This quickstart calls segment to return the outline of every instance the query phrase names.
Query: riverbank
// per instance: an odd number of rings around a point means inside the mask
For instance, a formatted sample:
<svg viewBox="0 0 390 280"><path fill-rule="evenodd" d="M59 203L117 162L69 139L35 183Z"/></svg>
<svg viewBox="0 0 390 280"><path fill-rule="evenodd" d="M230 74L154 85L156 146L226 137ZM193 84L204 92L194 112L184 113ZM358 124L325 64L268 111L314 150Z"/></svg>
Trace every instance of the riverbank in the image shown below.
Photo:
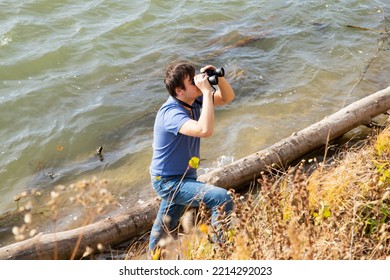
<svg viewBox="0 0 390 280"><path fill-rule="evenodd" d="M227 227L224 231L226 242L219 244L210 243L214 231L210 226L206 212L199 211L196 226L191 228L176 241L168 238L164 249L156 254L154 258L174 259L178 258L195 260L206 259L231 260L242 259L290 259L299 260L306 259L329 260L377 260L390 258L390 128L388 125L381 133L375 132L365 139L351 146L344 145L330 158L320 161L315 158L305 159L284 172L269 172L252 185L258 191L242 195L232 191L236 207L232 216L233 226ZM144 250L146 241L134 243L128 246L126 255L121 255L129 259L141 259L145 257Z"/></svg>
<svg viewBox="0 0 390 280"><path fill-rule="evenodd" d="M251 184L249 192L236 193L231 190L236 206L233 216L233 226L225 229L226 242L222 244L210 244L213 231L209 224L208 213L200 210L195 227L182 227L187 231L181 233L178 241L167 240L167 249L159 257L165 258L196 259L385 259L389 257L390 201L390 125L379 134L373 129L368 137L358 141L349 140L347 143L333 142L322 151L318 151L284 171L272 168L259 179ZM15 198L20 210L18 217L14 216L10 221L10 227L17 242L35 234L34 223L38 217L43 215L52 221L54 231L56 223L60 223L60 200L62 192L74 192L74 204L83 203L86 211L78 218L82 225L99 216L104 209L117 207L117 202L107 191L108 181L95 179L76 183L66 188L58 186L57 193L51 193L51 200L45 205L51 211L33 210L31 198L40 198L39 193L25 194ZM85 252L83 258L102 259L146 259L147 234L123 243L115 248L102 244Z"/></svg>

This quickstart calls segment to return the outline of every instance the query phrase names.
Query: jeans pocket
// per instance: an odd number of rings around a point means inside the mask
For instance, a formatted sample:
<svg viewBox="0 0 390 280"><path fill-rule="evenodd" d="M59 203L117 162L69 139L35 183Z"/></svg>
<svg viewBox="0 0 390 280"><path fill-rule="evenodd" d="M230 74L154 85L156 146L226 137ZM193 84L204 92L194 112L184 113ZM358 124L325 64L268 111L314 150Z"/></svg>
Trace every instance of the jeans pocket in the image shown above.
<svg viewBox="0 0 390 280"><path fill-rule="evenodd" d="M152 180L152 184L153 188L156 192L158 194L160 191L161 193L161 185L163 181L160 177L159 179L153 178Z"/></svg>
<svg viewBox="0 0 390 280"><path fill-rule="evenodd" d="M154 180L153 183L153 187L156 192L160 197L164 199L170 196L170 195L175 188L175 187L177 183L176 177L168 177L166 178L162 178L159 180Z"/></svg>

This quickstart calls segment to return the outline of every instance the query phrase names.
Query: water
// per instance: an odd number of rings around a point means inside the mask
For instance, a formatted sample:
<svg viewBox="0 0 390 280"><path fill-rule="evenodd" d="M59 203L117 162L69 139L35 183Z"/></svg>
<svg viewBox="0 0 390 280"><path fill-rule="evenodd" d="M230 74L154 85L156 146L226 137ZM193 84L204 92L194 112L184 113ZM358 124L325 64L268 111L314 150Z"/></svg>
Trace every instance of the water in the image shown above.
<svg viewBox="0 0 390 280"><path fill-rule="evenodd" d="M336 111L355 100L388 86L390 69L389 40L379 44L389 36L378 31L390 30L390 4L386 0L364 1L258 1L99 1L49 0L11 1L0 0L0 214L15 210L14 195L26 190L39 189L46 198L54 186L61 184L67 185L90 177L107 178L110 190L125 208L147 198L150 193L148 169L151 156L152 130L155 113L168 96L162 82L166 65L176 59L189 59L199 68L206 64L224 67L237 96L234 102L216 111L216 130L213 137L202 142L202 167L203 171L245 156L264 148ZM62 228L71 228L73 219L63 217ZM103 146L103 161L95 155L96 148ZM72 216L74 209L65 205L62 210ZM38 226L40 231L47 231L49 221ZM0 234L11 232L11 227L2 227ZM351 28L346 25L362 26L371 30ZM9 241L3 234L0 245ZM368 71L362 76L368 65Z"/></svg>

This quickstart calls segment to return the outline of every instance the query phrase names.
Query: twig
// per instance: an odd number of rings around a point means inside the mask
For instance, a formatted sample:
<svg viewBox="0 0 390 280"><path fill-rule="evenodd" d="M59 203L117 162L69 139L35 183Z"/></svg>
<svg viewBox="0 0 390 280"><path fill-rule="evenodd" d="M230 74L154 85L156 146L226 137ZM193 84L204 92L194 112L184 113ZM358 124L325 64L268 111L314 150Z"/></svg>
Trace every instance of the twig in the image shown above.
<svg viewBox="0 0 390 280"><path fill-rule="evenodd" d="M321 173L325 165L327 155L329 146L330 138L331 129L329 129L327 136L325 147L325 149L323 163L321 166L320 171L321 169Z"/></svg>
<svg viewBox="0 0 390 280"><path fill-rule="evenodd" d="M353 212L352 229L351 235L350 248L350 258L352 261L353 252L354 236L355 216L356 218L356 205L355 196L353 200L354 202Z"/></svg>
<svg viewBox="0 0 390 280"><path fill-rule="evenodd" d="M82 223L82 228L83 230L78 237L76 244L73 250L72 254L70 258L70 260L74 260L81 244L82 238L84 234L85 228L86 225L91 223L90 222L94 219L90 218L86 218L83 224Z"/></svg>
<svg viewBox="0 0 390 280"><path fill-rule="evenodd" d="M354 85L349 92L345 101L342 107L346 106L347 101L352 94L360 83L361 83L369 69L371 65L374 60L378 56L379 52L383 50L382 47L384 43L389 37L389 36L381 38L380 37L376 52L375 53L368 62L361 75L357 82ZM384 30L385 31L368 28L351 25L347 25L347 27L355 28L363 30L367 30L379 32L381 34L385 34L390 35L390 30L389 32L387 27L386 20L386 19L384 15L383 9L381 9L382 11L384 26Z"/></svg>

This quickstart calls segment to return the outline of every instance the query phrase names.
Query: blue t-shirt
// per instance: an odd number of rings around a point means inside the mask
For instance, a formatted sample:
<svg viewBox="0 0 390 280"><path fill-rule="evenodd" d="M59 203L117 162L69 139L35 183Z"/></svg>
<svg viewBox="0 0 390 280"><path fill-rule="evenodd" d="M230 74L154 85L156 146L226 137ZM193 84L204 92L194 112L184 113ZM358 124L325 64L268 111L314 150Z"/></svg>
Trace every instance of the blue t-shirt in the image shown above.
<svg viewBox="0 0 390 280"><path fill-rule="evenodd" d="M160 176L164 177L171 176L182 176L185 172L192 157L200 157L200 138L187 136L179 133L181 126L190 119L199 120L201 105L195 101L193 105L192 103L193 109L191 111L186 109L183 105L179 104L175 99L170 96L166 102L162 106L158 112L155 120L154 129L153 154L150 170L152 176ZM191 178L197 178L196 169L190 168L187 172L186 177ZM200 97L200 102L202 97Z"/></svg>

